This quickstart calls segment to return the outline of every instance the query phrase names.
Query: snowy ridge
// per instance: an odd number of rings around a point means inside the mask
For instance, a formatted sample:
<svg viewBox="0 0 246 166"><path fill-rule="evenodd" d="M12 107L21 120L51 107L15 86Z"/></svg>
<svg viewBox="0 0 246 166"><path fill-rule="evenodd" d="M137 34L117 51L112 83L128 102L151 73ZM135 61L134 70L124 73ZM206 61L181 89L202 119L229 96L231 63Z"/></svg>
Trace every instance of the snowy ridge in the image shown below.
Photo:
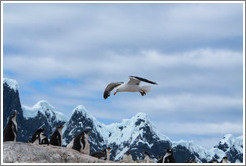
<svg viewBox="0 0 246 166"><path fill-rule="evenodd" d="M240 137L235 137L231 134L227 134L223 137L224 138L220 140L219 143L218 147L223 146L226 153L227 152L231 149L229 148L233 147L236 150L240 152L241 153L243 153L243 135L239 136Z"/></svg>
<svg viewBox="0 0 246 166"><path fill-rule="evenodd" d="M114 143L118 144L121 142L131 141L132 144L133 142L139 134L142 135L143 135L141 128L145 126L148 123L152 124L150 126L152 130L158 134L157 136L162 139L170 141L171 140L167 137L161 134L157 130L151 122L147 119L147 115L144 113L138 113L138 114L134 116L130 119L123 119L121 123L115 123L108 125L104 126L106 127L106 135L103 135L108 138L108 144ZM109 137L107 136L112 135ZM124 133L124 135L121 134Z"/></svg>
<svg viewBox="0 0 246 166"><path fill-rule="evenodd" d="M52 122L52 118L55 118L57 122L58 121L66 121L66 119L64 115L60 112L54 111L54 107L47 102L48 101L42 100L38 102L32 107L30 107L23 105L22 104L23 114L24 118L27 119L36 117L38 115L38 111L39 112L45 116L46 118L47 116L47 120L51 126Z"/></svg>
<svg viewBox="0 0 246 166"><path fill-rule="evenodd" d="M159 134L157 136L163 140L171 141L170 140L170 139L159 132L149 120L148 122L147 115L144 113L139 113L131 118L132 119L123 119L121 123L114 123L107 125L103 124L96 120L96 118L90 114L88 112L84 106L83 105L79 105L74 109L72 114L76 113L78 111L82 113L85 117L90 119L93 121L93 125L95 128L101 135L107 143L108 145L113 143L117 144L121 144L122 142L126 142L130 140L131 144L139 134L141 135L144 133L141 133L141 128L147 123L151 123L150 127L152 127L152 130ZM136 123L140 123L137 126ZM121 134L124 133L123 135Z"/></svg>
<svg viewBox="0 0 246 166"><path fill-rule="evenodd" d="M87 109L82 105L78 105L72 112L71 118L65 125L63 132L64 137L63 142L69 143L74 135L79 132L83 130L90 125L92 129L97 136L97 138L90 139L90 142L101 147L105 146L112 147L116 147L115 152L115 160L119 160L123 156L125 152L129 150L131 145L140 146L144 145L151 149L155 142L149 142L146 137L148 134L152 134L154 140L158 140L163 141L170 142L170 139L159 132L156 128L148 119L146 113L139 113L131 118L129 119L124 119L119 123L114 123L107 125L101 123L97 121L95 117L88 113ZM99 142L96 140L100 137L101 138Z"/></svg>
<svg viewBox="0 0 246 166"><path fill-rule="evenodd" d="M96 120L96 118L90 114L89 114L87 110L83 105L80 105L76 107L72 112L71 118L74 114L75 114L79 112L83 115L81 116L83 116L88 119L91 119L93 123L93 125L97 131L98 131L103 135L101 136L105 136L105 131L101 129L105 127L105 125Z"/></svg>
<svg viewBox="0 0 246 166"><path fill-rule="evenodd" d="M225 156L225 152L217 148L213 148L209 150L206 149L200 146L193 143L193 141L187 141L182 140L178 141L173 141L172 147L174 148L178 146L182 146L189 150L190 152L195 153L197 154L196 159L197 161L201 162L200 158L201 159L203 159L207 161L211 161L214 157L216 155L217 155L219 162Z"/></svg>
<svg viewBox="0 0 246 166"><path fill-rule="evenodd" d="M72 112L72 117L73 115L74 114L78 112L81 112L84 117L88 118L93 120L93 122L98 122L95 117L88 113L87 109L82 105L78 105Z"/></svg>
<svg viewBox="0 0 246 166"><path fill-rule="evenodd" d="M18 91L19 87L17 81L12 79L7 78L3 78L3 84L5 84L6 83L9 87L15 91Z"/></svg>

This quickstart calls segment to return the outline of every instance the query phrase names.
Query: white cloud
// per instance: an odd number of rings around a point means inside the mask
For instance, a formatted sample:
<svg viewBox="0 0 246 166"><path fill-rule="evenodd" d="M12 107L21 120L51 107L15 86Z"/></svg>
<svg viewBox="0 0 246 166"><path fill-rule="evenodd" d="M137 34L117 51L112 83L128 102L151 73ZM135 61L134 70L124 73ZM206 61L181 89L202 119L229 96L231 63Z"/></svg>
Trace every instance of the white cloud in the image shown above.
<svg viewBox="0 0 246 166"><path fill-rule="evenodd" d="M188 52L171 54L163 54L156 51L143 51L133 56L127 55L120 55L116 53L109 53L108 55L92 57L84 55L77 57L69 56L65 58L58 58L52 55L34 56L18 55L4 56L4 70L10 70L18 74L27 73L25 77L29 77L31 79L36 79L38 78L47 79L63 77L77 78L89 74L93 75L95 74L99 75L99 73L103 75L117 75L121 76L124 73L146 73L145 75L152 75L151 72L155 75L160 75L168 68L174 69L192 67L196 70L198 68L207 68L210 70L214 68L220 68L220 70L226 69L239 66L242 66L243 61L241 52L236 52L225 50L200 49ZM161 78L165 80L169 78ZM196 71L192 72L196 74Z"/></svg>
<svg viewBox="0 0 246 166"><path fill-rule="evenodd" d="M168 114L173 113L177 114L183 112L208 112L206 113L213 112L219 112L228 111L228 109L242 109L243 101L241 97L233 97L221 95L212 95L190 94L185 94L167 95L163 94L162 96L140 97L135 95L135 99L120 97L121 101L118 101L122 107L135 110L140 110L146 112L150 114L159 116L163 114Z"/></svg>

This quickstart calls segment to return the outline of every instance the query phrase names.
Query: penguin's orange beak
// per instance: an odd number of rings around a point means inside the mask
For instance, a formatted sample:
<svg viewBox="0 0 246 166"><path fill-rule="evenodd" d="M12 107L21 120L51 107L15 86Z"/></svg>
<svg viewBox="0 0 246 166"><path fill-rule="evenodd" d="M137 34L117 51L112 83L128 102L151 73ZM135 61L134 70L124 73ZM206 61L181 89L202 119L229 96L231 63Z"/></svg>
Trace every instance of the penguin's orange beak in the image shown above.
<svg viewBox="0 0 246 166"><path fill-rule="evenodd" d="M117 91L116 89L116 92L113 94L116 95Z"/></svg>

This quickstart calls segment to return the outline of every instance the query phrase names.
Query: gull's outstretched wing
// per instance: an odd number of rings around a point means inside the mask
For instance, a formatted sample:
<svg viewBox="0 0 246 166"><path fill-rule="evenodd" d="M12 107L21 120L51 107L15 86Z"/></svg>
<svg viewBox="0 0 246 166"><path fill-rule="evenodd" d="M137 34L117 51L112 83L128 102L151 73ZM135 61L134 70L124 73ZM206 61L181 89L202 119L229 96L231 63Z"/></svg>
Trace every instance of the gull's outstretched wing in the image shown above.
<svg viewBox="0 0 246 166"><path fill-rule="evenodd" d="M130 79L128 83L129 84L134 84L139 85L140 81L146 82L152 84L158 84L155 82L151 81L144 78L139 77L135 76L131 76L129 77Z"/></svg>
<svg viewBox="0 0 246 166"><path fill-rule="evenodd" d="M106 88L105 87L104 95L104 99L106 99L110 96L110 92L116 87L124 83L122 82L115 82L117 83L112 83L108 84Z"/></svg>

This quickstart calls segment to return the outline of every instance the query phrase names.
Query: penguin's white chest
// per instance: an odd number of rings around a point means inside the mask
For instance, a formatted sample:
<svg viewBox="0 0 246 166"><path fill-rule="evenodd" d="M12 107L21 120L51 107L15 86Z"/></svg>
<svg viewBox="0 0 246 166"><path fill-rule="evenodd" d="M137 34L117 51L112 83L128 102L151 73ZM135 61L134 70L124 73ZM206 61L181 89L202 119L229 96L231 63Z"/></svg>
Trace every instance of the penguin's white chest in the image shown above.
<svg viewBox="0 0 246 166"><path fill-rule="evenodd" d="M13 121L12 130L14 134L14 138L15 136L14 140L16 143L17 133L18 128L17 123L15 118L14 120L13 118L12 123ZM16 132L15 130L16 128Z"/></svg>
<svg viewBox="0 0 246 166"><path fill-rule="evenodd" d="M133 161L131 156L129 155L124 155L123 160L123 161L128 162L132 162Z"/></svg>
<svg viewBox="0 0 246 166"><path fill-rule="evenodd" d="M90 145L88 139L89 137L86 133L84 138L85 140L85 144L83 149L81 149L81 153L82 152L89 155L90 153ZM81 147L83 147L82 145Z"/></svg>
<svg viewBox="0 0 246 166"><path fill-rule="evenodd" d="M72 149L74 142L74 137L73 140L65 147L71 149Z"/></svg>

